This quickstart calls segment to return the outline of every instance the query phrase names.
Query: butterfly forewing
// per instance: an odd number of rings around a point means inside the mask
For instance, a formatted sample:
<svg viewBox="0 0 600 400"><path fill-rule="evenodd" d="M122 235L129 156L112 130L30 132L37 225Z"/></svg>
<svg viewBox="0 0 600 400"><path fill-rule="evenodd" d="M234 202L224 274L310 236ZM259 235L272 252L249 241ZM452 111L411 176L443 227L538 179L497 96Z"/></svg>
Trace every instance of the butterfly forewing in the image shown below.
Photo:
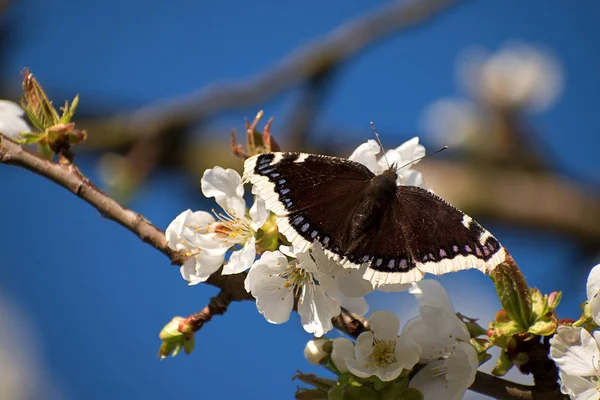
<svg viewBox="0 0 600 400"><path fill-rule="evenodd" d="M309 155L301 153L272 153L253 157L245 162L245 178L257 185L259 191L267 203L267 207L275 211L278 215L285 215L284 225L289 225L298 236L297 243L303 241L310 243L317 240L327 249L339 251L348 246L351 218L362 199L361 194L375 175L363 165L344 159L319 155Z"/></svg>

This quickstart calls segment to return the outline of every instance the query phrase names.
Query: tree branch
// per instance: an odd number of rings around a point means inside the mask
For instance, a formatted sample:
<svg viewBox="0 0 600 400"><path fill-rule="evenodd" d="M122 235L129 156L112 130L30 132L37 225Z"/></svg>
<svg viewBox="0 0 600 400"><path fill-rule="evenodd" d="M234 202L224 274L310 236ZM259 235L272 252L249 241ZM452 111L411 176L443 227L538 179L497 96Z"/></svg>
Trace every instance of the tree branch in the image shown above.
<svg viewBox="0 0 600 400"><path fill-rule="evenodd" d="M49 161L35 154L0 134L0 163L24 168L49 179L73 193L97 209L102 216L118 223L136 235L142 240L169 257L173 264L182 264L187 259L184 254L172 251L167 245L164 232L152 224L142 215L122 206L99 189L72 164L60 164ZM214 315L219 315L225 312L231 301L254 300L252 296L245 291L243 283L246 273L223 276L217 272L206 282L222 289L219 295L211 300L210 304L201 312L190 316L186 319L197 330ZM478 371L472 390L500 399L535 399L535 388L510 382ZM335 327L355 337L368 328L366 319L343 309L341 314L333 319Z"/></svg>
<svg viewBox="0 0 600 400"><path fill-rule="evenodd" d="M143 108L133 113L95 121L80 121L91 133L86 143L92 147L103 148L110 146L125 145L142 137L158 136L208 118L220 112L232 109L254 106L267 100L295 85L305 82L342 63L364 50L375 42L398 31L418 26L441 13L458 0L402 0L389 3L367 15L348 22L312 42L297 49L271 68L256 76L240 80L220 83L207 86L194 93L165 101Z"/></svg>
<svg viewBox="0 0 600 400"><path fill-rule="evenodd" d="M142 215L123 206L110 197L95 185L73 164L60 164L49 161L24 148L7 137L0 134L0 163L24 168L53 181L71 192L97 209L102 216L123 226L136 235L144 242L150 245L168 257L172 264L180 265L184 263L187 258L184 253L174 251L168 247L164 232L155 226ZM226 292L235 301L254 298L244 290L243 282L246 274L229 275L223 276L218 272L210 276L208 283Z"/></svg>

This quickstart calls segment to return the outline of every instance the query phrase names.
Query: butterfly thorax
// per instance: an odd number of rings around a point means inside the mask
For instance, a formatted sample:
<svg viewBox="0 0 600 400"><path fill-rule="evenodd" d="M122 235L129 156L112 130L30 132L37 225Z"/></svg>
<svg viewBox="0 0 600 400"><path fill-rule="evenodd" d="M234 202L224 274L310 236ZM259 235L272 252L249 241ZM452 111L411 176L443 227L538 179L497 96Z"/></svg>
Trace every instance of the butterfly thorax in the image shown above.
<svg viewBox="0 0 600 400"><path fill-rule="evenodd" d="M384 212L388 205L395 197L397 189L397 177L395 168L390 168L381 174L373 177L365 189L360 203L352 217L350 229L350 250L354 250L360 247L363 242L373 234L380 224Z"/></svg>

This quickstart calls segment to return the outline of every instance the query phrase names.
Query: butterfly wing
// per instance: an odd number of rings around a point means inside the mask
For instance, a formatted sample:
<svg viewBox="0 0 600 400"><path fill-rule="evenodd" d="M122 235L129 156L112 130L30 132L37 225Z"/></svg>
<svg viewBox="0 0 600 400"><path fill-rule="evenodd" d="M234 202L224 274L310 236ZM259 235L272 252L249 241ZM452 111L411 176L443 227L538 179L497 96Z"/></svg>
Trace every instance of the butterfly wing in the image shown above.
<svg viewBox="0 0 600 400"><path fill-rule="evenodd" d="M349 235L352 216L362 200L361 194L375 175L364 165L340 158L302 153L270 153L251 157L244 163L244 180L252 182L266 203L267 208L273 211L278 217L278 224L282 233L297 247L304 250L317 239L325 248L338 253L349 246L350 239Z"/></svg>
<svg viewBox="0 0 600 400"><path fill-rule="evenodd" d="M364 276L376 286L409 283L422 279L425 273L440 274L466 269L475 268L487 273L506 258L506 251L493 236L470 217L427 190L411 186L399 186L389 201L377 211L377 216L362 212L369 186L375 176L364 165L340 158L300 153L270 153L251 157L245 163L244 180L252 182L267 205L278 217L279 230L300 250L305 250L315 241L319 241L328 255L350 268L368 267ZM370 215L368 229L359 232L361 236L351 236L353 220L361 213L363 218Z"/></svg>
<svg viewBox="0 0 600 400"><path fill-rule="evenodd" d="M505 259L506 252L497 239L470 217L429 191L413 186L399 186L396 194L396 198L386 210L380 227L368 241L361 254L352 255L353 260L366 254L371 256L365 277L373 282L376 287L383 284L408 283L421 279L425 272L438 275L461 270L475 268L487 273Z"/></svg>

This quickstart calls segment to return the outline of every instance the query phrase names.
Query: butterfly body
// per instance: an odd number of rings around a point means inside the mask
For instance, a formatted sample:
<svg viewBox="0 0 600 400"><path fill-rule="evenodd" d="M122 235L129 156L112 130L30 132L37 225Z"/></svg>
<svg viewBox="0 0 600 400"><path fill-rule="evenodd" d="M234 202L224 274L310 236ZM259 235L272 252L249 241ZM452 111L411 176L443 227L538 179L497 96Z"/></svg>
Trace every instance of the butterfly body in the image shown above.
<svg viewBox="0 0 600 400"><path fill-rule="evenodd" d="M390 169L383 174L374 176L369 182L366 188L361 200L356 209L352 211L350 233L350 244L343 247L347 249L345 256L360 248L363 243L369 238L380 225L386 208L393 199L397 190L395 170Z"/></svg>
<svg viewBox="0 0 600 400"><path fill-rule="evenodd" d="M269 209L277 215L280 231L300 250L305 250L315 242L319 242L329 256L348 268L367 267L364 276L376 285L417 282L426 273L440 274L474 267L487 273L506 258L506 251L491 234L465 214L432 193L419 187L398 185L395 166L377 176L363 165L346 159L301 153L270 153L250 157L245 163L244 179L253 183Z"/></svg>

